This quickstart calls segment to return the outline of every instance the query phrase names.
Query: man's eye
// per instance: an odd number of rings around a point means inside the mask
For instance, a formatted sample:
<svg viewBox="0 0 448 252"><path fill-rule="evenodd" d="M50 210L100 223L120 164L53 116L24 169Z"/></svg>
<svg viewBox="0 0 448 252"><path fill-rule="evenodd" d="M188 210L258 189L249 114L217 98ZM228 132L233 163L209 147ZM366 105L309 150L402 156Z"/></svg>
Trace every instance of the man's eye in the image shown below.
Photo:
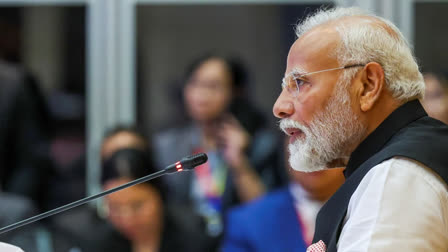
<svg viewBox="0 0 448 252"><path fill-rule="evenodd" d="M305 81L303 79L299 78L293 78L294 81L298 88L300 88L304 83L305 85Z"/></svg>

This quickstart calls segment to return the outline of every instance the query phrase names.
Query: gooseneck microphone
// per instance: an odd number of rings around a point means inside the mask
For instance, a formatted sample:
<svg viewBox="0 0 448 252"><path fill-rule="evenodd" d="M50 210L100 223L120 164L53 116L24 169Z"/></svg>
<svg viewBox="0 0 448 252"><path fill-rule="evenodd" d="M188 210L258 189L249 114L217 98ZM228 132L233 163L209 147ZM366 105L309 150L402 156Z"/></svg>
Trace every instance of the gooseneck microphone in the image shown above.
<svg viewBox="0 0 448 252"><path fill-rule="evenodd" d="M134 185L139 184L166 174L171 174L173 173L191 170L207 161L207 156L204 152L196 155L186 157L175 163L166 167L166 168L162 170L148 175L108 190L79 200L46 212L29 218L15 223L7 226L0 229L0 234L6 233L15 229L62 212L68 210L86 203L93 200Z"/></svg>
<svg viewBox="0 0 448 252"><path fill-rule="evenodd" d="M188 170L190 170L200 165L205 163L208 159L207 155L205 153L201 153L199 154L198 154L182 158L181 160L169 166L164 169L165 173L173 173Z"/></svg>

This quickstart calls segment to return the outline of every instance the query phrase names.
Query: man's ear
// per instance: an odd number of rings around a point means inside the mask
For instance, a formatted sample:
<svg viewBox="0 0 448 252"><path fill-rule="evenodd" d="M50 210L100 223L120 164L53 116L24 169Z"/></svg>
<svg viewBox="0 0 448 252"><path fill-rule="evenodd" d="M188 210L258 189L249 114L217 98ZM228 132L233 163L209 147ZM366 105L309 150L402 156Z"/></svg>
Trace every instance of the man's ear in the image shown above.
<svg viewBox="0 0 448 252"><path fill-rule="evenodd" d="M385 84L384 77L384 72L382 67L379 63L373 62L369 62L371 63L366 64L363 70L361 78L362 83L362 87L359 100L360 102L360 107L363 112L365 112L371 109L379 98Z"/></svg>

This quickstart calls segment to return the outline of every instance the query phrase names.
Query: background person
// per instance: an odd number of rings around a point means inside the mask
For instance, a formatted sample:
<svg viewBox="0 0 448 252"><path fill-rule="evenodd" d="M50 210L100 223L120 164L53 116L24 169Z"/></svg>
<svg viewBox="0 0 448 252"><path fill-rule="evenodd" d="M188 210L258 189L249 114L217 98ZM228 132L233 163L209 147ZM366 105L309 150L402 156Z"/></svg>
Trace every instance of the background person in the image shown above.
<svg viewBox="0 0 448 252"><path fill-rule="evenodd" d="M447 124L448 122L448 83L447 74L443 72L430 72L424 74L424 79L426 87L425 90L425 95L422 101L422 104L430 116L439 120Z"/></svg>
<svg viewBox="0 0 448 252"><path fill-rule="evenodd" d="M291 169L289 165L284 165L289 175L290 181L289 185L273 192L267 194L259 199L242 206L235 207L234 209L230 210L226 217L225 233L222 248L222 252L244 252L255 251L260 252L267 251L305 251L310 244L313 238L317 213L321 207L342 184L345 179L342 172L344 168L338 168L312 173L299 172ZM287 151L284 159L288 160Z"/></svg>
<svg viewBox="0 0 448 252"><path fill-rule="evenodd" d="M264 119L246 99L244 95L246 88L247 75L241 64L235 60L213 55L207 55L195 61L187 71L185 84L183 88L183 96L189 120L178 127L167 129L155 135L154 140L155 159L160 168L164 164L171 163L180 158L194 153L205 152L208 156L208 162L196 168L193 172L165 177L169 188L168 200L177 204L183 204L190 205L207 220L207 232L212 236L218 236L222 231L221 215L231 206L252 200L264 194L268 187L278 185L280 180L275 165L276 152L275 148L276 138L264 128Z"/></svg>
<svg viewBox="0 0 448 252"><path fill-rule="evenodd" d="M189 214L188 209L181 208L183 206L170 207L165 203L163 182L159 178L133 186L115 193L105 196L106 217L114 227L114 230L104 231L103 246L97 251L131 251L136 252L145 251L192 251L206 251L205 246L207 245L201 238L200 231L194 229L199 226L193 220L200 220ZM105 191L157 171L150 160L148 153L136 149L128 148L119 150L106 160L103 168L102 183Z"/></svg>

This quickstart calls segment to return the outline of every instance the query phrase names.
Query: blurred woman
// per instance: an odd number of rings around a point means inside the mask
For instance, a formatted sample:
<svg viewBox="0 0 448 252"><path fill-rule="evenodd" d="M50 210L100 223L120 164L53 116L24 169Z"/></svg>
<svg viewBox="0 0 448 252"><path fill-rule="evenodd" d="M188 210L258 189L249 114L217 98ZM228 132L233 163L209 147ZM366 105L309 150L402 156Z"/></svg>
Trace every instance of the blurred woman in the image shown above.
<svg viewBox="0 0 448 252"><path fill-rule="evenodd" d="M194 229L199 226L195 221L200 221L187 210L180 207L172 208L165 204L163 184L160 179L155 179L111 194L105 197L105 210L107 218L114 227L105 232L100 246L96 251L128 251L137 252L200 251L206 251L204 242L201 238L200 231ZM156 171L147 152L133 148L125 148L117 151L104 162L102 173L102 184L105 191Z"/></svg>
<svg viewBox="0 0 448 252"><path fill-rule="evenodd" d="M188 68L183 89L183 97L186 110L190 120L181 126L166 130L156 135L154 146L157 153L155 157L159 166L175 161L183 156L189 155L200 152L206 152L209 158L207 163L196 168L195 172L166 177L169 187L169 200L177 203L190 204L207 220L207 231L212 237L220 234L222 230L221 217L227 208L238 203L250 201L264 194L268 187L278 185L280 180L274 165L276 138L264 128L264 119L258 112L247 100L245 96L247 92L247 75L241 64L237 61L213 55L208 55L197 60Z"/></svg>

